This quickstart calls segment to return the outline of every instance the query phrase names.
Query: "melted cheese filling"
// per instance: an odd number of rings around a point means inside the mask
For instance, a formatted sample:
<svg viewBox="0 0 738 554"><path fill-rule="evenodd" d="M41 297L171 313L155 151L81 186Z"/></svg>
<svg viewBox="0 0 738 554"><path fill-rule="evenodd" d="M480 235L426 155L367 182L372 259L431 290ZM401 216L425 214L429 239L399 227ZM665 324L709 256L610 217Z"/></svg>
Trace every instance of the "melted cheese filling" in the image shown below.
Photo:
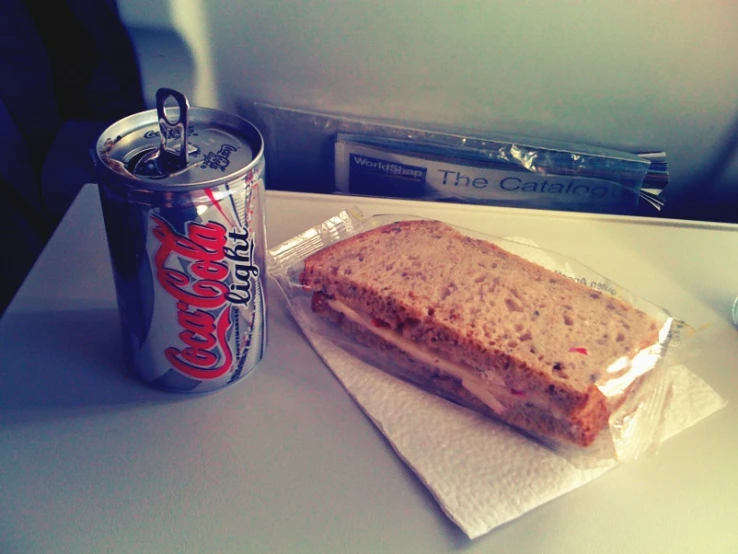
<svg viewBox="0 0 738 554"><path fill-rule="evenodd" d="M507 409L497 398L504 397L517 403L521 400L510 391L499 378L490 375L484 376L476 374L474 370L461 364L455 363L440 357L423 348L413 341L388 327L375 325L369 317L354 310L343 303L334 299L326 299L328 305L334 310L341 313L345 316L424 364L435 367L448 374L459 379L463 388L476 397L498 414L502 414Z"/></svg>

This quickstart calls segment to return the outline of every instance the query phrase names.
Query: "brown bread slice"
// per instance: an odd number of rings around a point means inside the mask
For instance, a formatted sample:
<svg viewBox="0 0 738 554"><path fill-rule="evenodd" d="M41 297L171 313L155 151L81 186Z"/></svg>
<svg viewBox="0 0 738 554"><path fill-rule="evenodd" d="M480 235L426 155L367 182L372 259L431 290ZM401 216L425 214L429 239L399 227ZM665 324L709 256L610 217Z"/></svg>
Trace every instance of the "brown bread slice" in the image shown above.
<svg viewBox="0 0 738 554"><path fill-rule="evenodd" d="M314 293L313 309L389 360L388 370L483 413L492 413L505 421L541 437L588 446L607 424L609 409L606 399L596 385L606 379L605 371L616 359L632 355L658 341L658 325L651 317L617 299L559 275L508 252L497 246L465 235L438 221L419 220L394 223L340 241L307 258L300 281Z"/></svg>

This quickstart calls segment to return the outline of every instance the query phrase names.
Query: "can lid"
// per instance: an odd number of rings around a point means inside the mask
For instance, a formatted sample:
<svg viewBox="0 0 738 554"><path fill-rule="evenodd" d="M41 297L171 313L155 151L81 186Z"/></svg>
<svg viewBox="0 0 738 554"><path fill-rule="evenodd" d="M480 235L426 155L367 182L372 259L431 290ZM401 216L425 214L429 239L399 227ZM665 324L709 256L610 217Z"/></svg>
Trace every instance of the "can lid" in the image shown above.
<svg viewBox="0 0 738 554"><path fill-rule="evenodd" d="M169 88L160 88L156 95L156 108L127 117L110 126L100 137L97 144L97 154L101 162L116 173L146 188L161 189L176 187L205 186L237 178L255 165L263 154L263 139L255 127L240 117L217 110L202 108L191 108L185 95Z"/></svg>

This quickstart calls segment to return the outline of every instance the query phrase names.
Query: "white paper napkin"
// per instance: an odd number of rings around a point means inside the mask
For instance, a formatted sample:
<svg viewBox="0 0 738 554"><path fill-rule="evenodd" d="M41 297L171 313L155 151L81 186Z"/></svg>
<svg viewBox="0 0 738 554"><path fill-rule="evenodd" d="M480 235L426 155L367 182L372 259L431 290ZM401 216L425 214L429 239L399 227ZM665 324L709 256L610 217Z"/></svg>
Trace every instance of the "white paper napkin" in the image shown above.
<svg viewBox="0 0 738 554"><path fill-rule="evenodd" d="M403 382L355 358L323 337L310 332L309 326L300 324L313 346L356 402L386 437L400 457L417 475L435 497L442 510L472 539L483 535L496 527L585 484L616 466L616 462L608 460L593 468L576 467L560 456L506 427ZM666 415L666 437L672 436L725 406L726 402L705 383L684 366L675 366L670 371L674 372L673 397Z"/></svg>

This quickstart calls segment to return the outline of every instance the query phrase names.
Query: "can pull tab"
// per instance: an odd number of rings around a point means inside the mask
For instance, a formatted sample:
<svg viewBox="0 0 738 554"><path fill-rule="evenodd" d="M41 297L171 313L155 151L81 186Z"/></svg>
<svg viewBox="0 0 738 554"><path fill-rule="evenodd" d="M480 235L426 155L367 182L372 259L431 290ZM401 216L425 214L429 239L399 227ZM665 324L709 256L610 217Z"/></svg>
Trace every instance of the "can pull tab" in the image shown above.
<svg viewBox="0 0 738 554"><path fill-rule="evenodd" d="M188 152L187 136L189 116L189 103L185 95L172 89L166 88L160 88L156 94L156 103L160 134L160 146L146 151L132 159L127 169L135 175L145 177L149 179L163 179L181 174L197 163L188 164ZM176 102L177 106L166 108L166 102L171 96ZM195 147L191 152L198 152Z"/></svg>
<svg viewBox="0 0 738 554"><path fill-rule="evenodd" d="M172 89L166 88L159 88L156 93L156 106L160 130L161 139L157 161L158 170L166 174L173 174L186 168L188 163L188 157L187 138L189 103L185 95ZM174 99L177 104L177 109L167 108L165 104L170 97ZM176 118L170 118L170 114Z"/></svg>

